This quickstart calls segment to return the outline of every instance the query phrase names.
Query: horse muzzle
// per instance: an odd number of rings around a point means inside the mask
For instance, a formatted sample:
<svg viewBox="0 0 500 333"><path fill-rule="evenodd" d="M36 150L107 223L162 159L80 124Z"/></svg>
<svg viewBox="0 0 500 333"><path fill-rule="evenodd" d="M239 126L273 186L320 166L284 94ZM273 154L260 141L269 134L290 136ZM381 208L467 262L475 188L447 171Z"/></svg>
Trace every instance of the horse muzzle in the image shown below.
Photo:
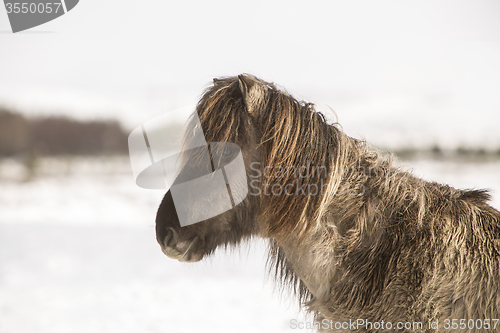
<svg viewBox="0 0 500 333"><path fill-rule="evenodd" d="M203 258L203 254L200 250L201 241L198 236L196 236L189 240L184 240L180 241L178 233L172 228L167 228L166 234L164 239L161 243L159 240L163 253L170 258L178 260L181 262L195 262L199 261Z"/></svg>

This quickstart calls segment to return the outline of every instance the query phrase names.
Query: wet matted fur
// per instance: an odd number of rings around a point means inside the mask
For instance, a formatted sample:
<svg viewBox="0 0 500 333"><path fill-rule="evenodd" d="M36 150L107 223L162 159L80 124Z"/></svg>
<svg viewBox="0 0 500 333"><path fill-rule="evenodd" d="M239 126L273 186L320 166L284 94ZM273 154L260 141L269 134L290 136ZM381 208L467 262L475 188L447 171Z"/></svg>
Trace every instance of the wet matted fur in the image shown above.
<svg viewBox="0 0 500 333"><path fill-rule="evenodd" d="M308 310L314 313L318 321L325 319L335 322L362 319L373 322L422 322L424 327L413 331L444 332L445 319L485 320L500 319L500 213L488 204L489 196L484 190L460 190L438 183L425 181L392 165L391 159L366 146L365 142L348 137L337 125L328 124L313 104L299 101L273 84L249 75L214 80L214 84L206 90L196 108L207 141L226 141L236 143L241 147L246 166L250 194L242 203L226 213L190 226L180 227L169 190L159 208L156 222L157 238L165 254L172 258L192 262L200 260L220 246L237 245L241 240L256 237L268 238L270 245L269 265L282 285L292 287ZM439 320L439 330L428 329L428 322ZM483 329L459 329L453 331L479 332ZM488 331L500 332L500 324ZM316 170L305 175L300 170Z"/></svg>

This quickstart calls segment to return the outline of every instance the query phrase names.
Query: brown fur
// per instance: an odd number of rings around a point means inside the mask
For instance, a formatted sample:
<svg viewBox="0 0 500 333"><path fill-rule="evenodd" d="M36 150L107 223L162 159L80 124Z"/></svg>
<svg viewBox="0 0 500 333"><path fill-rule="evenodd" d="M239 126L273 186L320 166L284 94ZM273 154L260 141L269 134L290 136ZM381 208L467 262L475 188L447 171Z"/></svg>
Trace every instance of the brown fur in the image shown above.
<svg viewBox="0 0 500 333"><path fill-rule="evenodd" d="M314 110L314 104L298 101L272 84L248 75L218 79L204 94L198 105L197 110L207 141L227 141L237 143L242 149L250 184L253 163L260 162L260 172L266 166L321 166L325 172L304 177L295 185L291 173L259 178L261 196L250 195L234 209L211 219L180 229L171 198L168 192L159 209L157 219L157 238L167 256L184 261L197 261L220 246L234 244L253 236L263 237L270 240L270 263L279 281L295 290L308 309L320 320L324 318L335 321L363 319L374 321L422 321L425 330L429 321L439 320L440 333L445 319L500 319L500 213L487 204L489 197L485 191L455 189L442 184L427 182L392 166L391 159L367 148L364 142L346 136L338 126L327 124L323 116ZM295 192L297 186L318 186L324 189L321 195L264 195L275 183L282 187L290 184ZM500 332L499 323L495 331Z"/></svg>

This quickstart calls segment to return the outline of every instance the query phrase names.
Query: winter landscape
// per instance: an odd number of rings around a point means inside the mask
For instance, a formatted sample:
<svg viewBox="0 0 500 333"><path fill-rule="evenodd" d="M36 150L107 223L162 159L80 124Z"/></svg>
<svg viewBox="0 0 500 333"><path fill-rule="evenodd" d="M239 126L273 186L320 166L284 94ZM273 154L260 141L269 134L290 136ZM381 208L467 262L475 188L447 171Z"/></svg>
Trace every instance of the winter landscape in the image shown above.
<svg viewBox="0 0 500 333"><path fill-rule="evenodd" d="M465 189L489 189L492 197L491 205L500 210L500 31L500 4L496 1L415 1L411 2L335 1L327 4L284 1L238 5L225 1L180 2L112 0L101 2L86 0L58 20L12 35L6 13L0 5L0 333L112 333L311 332L291 324L313 320L304 314L290 291L280 289L266 269L267 244L258 238L236 249L218 250L213 256L193 265L166 258L155 239L155 215L165 191L142 189L135 184L128 155L127 136L135 127L163 113L196 102L214 78L249 73L278 84L299 99L316 103L330 122L338 122L347 135L361 139L384 151L396 153L398 166L422 178Z"/></svg>

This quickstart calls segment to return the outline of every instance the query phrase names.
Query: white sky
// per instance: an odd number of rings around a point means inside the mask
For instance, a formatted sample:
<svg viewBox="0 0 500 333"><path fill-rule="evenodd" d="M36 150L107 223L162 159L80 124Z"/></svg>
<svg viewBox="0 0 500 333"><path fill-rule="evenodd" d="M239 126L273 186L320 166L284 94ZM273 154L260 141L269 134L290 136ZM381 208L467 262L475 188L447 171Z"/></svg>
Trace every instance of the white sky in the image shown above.
<svg viewBox="0 0 500 333"><path fill-rule="evenodd" d="M231 1L176 1L82 0L72 11L58 19L23 33L11 34L5 9L0 10L0 104L17 107L30 114L45 113L63 113L82 118L97 117L117 117L130 129L162 112L195 101L214 77L248 72L277 83L301 98L331 106L336 112L340 122L348 133L385 146L430 144L436 142L451 146L462 144L500 146L500 56L500 1L308 1L255 1L242 4Z"/></svg>

